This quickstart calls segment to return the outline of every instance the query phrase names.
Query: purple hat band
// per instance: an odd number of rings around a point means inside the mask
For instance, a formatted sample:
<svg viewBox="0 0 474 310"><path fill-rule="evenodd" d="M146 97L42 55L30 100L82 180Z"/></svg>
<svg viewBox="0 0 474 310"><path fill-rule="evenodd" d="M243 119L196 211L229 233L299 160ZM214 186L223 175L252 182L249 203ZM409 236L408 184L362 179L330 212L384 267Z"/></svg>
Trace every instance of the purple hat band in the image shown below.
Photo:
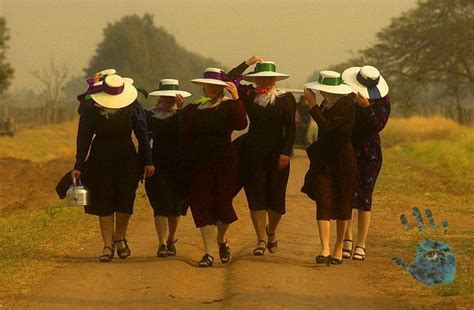
<svg viewBox="0 0 474 310"><path fill-rule="evenodd" d="M87 92L87 94L95 94L100 92L104 92L110 95L118 95L122 93L124 89L124 84L120 86L116 87L108 86L104 80L103 84L95 86L90 86Z"/></svg>
<svg viewBox="0 0 474 310"><path fill-rule="evenodd" d="M231 81L236 85L240 85L239 84L241 80L241 77L238 77L233 80L227 76L228 75L224 72L215 72L205 71L203 77L209 79L213 79L222 81L226 82Z"/></svg>

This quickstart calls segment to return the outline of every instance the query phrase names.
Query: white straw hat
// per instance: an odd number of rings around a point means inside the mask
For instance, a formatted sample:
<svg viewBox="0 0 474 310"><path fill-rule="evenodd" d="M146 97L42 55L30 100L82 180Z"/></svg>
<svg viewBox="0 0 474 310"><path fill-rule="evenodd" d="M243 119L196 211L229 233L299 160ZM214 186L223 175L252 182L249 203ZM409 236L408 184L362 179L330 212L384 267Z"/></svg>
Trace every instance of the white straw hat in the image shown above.
<svg viewBox="0 0 474 310"><path fill-rule="evenodd" d="M190 81L196 84L209 84L225 86L227 85L225 81L226 77L225 73L222 69L218 68L206 68L206 69L203 75L203 78L199 78L193 79Z"/></svg>
<svg viewBox="0 0 474 310"><path fill-rule="evenodd" d="M178 94L186 98L191 96L191 93L185 91L179 90L179 81L176 79L162 79L159 84L159 88L149 93L148 96L165 96L174 97Z"/></svg>
<svg viewBox="0 0 474 310"><path fill-rule="evenodd" d="M318 81L305 84L305 88L309 88L309 89L321 91L334 94L349 94L353 92L352 88L348 85L343 83L340 73L333 71L328 70L320 71Z"/></svg>
<svg viewBox="0 0 474 310"><path fill-rule="evenodd" d="M90 95L95 102L100 105L107 108L116 109L125 107L129 105L134 102L137 97L137 92L136 88L132 84L134 79L127 78L123 78L116 74L106 76L103 82L99 87L102 86L102 89L99 89L98 92L91 93Z"/></svg>
<svg viewBox="0 0 474 310"><path fill-rule="evenodd" d="M389 93L389 88L384 78L380 74L379 70L374 67L369 65L366 65L362 67L352 67L345 70L342 75L344 82L351 86L356 93L359 92L367 99L377 99L385 97Z"/></svg>
<svg viewBox="0 0 474 310"><path fill-rule="evenodd" d="M254 71L247 74L242 77L244 79L248 81L253 82L255 81L255 78L262 77L275 77L277 81L286 79L290 76L289 75L281 73L276 72L276 66L274 62L272 61L261 61L263 62L258 62L255 66Z"/></svg>

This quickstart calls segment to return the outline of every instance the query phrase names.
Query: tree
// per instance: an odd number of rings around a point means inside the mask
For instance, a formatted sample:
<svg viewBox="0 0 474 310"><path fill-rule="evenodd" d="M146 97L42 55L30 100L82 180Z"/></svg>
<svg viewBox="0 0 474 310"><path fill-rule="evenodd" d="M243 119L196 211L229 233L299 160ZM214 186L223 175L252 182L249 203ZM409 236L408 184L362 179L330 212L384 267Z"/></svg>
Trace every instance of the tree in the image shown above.
<svg viewBox="0 0 474 310"><path fill-rule="evenodd" d="M391 88L391 97L404 106L405 112L409 113L415 109L421 99L428 102L449 98L455 99L458 114L458 121L463 122L461 98L467 95L471 95L470 91L474 88L474 2L470 0L424 0L419 2L417 7L392 20L391 24L376 34L377 42L371 47L361 51L346 63L371 64L378 68L387 80ZM437 88L442 87L443 92L436 92L438 97L429 97L434 84ZM439 93L443 94L443 98L439 98Z"/></svg>
<svg viewBox="0 0 474 310"><path fill-rule="evenodd" d="M123 76L130 77L135 80L134 85L144 87L150 90L156 88L160 78L175 78L180 80L181 88L191 89L192 85L188 80L200 76L206 67L219 66L219 63L211 59L202 57L186 50L177 44L174 37L160 27L155 26L151 15L146 14L142 17L135 15L126 16L117 22L107 26L104 31L104 39L98 46L95 54L90 61L89 66L85 70L89 76L98 71L109 68L114 68Z"/></svg>
<svg viewBox="0 0 474 310"><path fill-rule="evenodd" d="M4 92L9 86L13 77L14 71L9 63L5 62L6 56L6 51L8 47L7 43L10 38L8 29L6 26L6 22L4 18L0 16L0 94Z"/></svg>
<svg viewBox="0 0 474 310"><path fill-rule="evenodd" d="M44 86L45 106L45 124L55 123L57 120L57 106L65 84L67 83L69 74L69 69L65 65L59 66L55 63L54 59L51 59L49 67L45 67L39 70L32 72L33 76L37 78Z"/></svg>

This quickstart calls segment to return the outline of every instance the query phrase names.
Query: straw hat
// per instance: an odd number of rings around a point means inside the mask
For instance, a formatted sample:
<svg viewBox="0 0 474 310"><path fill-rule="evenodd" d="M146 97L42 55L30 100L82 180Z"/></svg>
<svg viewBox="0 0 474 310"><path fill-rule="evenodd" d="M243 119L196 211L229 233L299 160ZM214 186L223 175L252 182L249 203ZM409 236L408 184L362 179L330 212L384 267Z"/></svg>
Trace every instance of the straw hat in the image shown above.
<svg viewBox="0 0 474 310"><path fill-rule="evenodd" d="M179 81L175 79L162 79L159 84L159 88L149 93L148 96L167 96L174 97L178 94L186 98L186 97L190 97L192 95L190 93L185 91L179 90Z"/></svg>
<svg viewBox="0 0 474 310"><path fill-rule="evenodd" d="M379 70L374 67L369 65L366 65L362 67L352 67L345 70L342 75L344 82L351 86L356 93L359 92L367 99L377 99L385 97L389 93L389 88L384 78L380 74Z"/></svg>
<svg viewBox="0 0 474 310"><path fill-rule="evenodd" d="M244 79L248 81L253 82L255 81L255 78L262 77L275 77L277 81L286 79L290 76L289 75L281 73L276 72L276 66L274 62L270 61L261 61L263 62L258 62L255 66L254 71L247 74L242 77Z"/></svg>
<svg viewBox="0 0 474 310"><path fill-rule="evenodd" d="M206 68L206 69L203 75L203 78L197 78L190 81L196 84L209 84L225 86L227 85L225 81L228 80L228 79L223 70L219 68Z"/></svg>
<svg viewBox="0 0 474 310"><path fill-rule="evenodd" d="M95 102L100 105L107 108L116 109L122 108L127 106L134 102L137 97L137 92L136 88L132 84L134 79L127 78L123 78L116 74L112 74L106 76L102 84L98 85L97 89L92 93L90 95Z"/></svg>
<svg viewBox="0 0 474 310"><path fill-rule="evenodd" d="M309 89L321 91L334 94L349 94L353 92L352 88L348 85L343 83L340 73L333 71L328 70L320 71L318 81L305 84L305 88L309 88Z"/></svg>

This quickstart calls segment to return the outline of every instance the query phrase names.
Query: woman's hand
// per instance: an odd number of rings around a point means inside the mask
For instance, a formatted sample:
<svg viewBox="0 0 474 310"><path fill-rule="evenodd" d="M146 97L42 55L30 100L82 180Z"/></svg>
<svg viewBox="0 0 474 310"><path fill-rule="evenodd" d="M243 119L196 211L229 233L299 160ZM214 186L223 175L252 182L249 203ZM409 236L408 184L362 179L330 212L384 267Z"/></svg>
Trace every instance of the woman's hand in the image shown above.
<svg viewBox="0 0 474 310"><path fill-rule="evenodd" d="M228 90L231 95L233 100L238 100L239 98L238 90L237 89L236 85L232 82L226 82L227 86L225 86L225 89Z"/></svg>
<svg viewBox="0 0 474 310"><path fill-rule="evenodd" d="M254 55L246 61L245 62L247 66L250 66L256 64L258 62L264 61L263 60L262 56Z"/></svg>
<svg viewBox="0 0 474 310"><path fill-rule="evenodd" d="M77 170L72 170L71 173L71 178L74 182L75 178L76 180L79 179L80 175L81 175L81 171Z"/></svg>
<svg viewBox="0 0 474 310"><path fill-rule="evenodd" d="M307 105L310 109L314 107L317 103L316 95L311 89L307 88L305 88L304 91L304 96L306 100L305 101Z"/></svg>
<svg viewBox="0 0 474 310"><path fill-rule="evenodd" d="M147 178L153 176L155 172L155 169L154 165L146 165L144 168L144 176Z"/></svg>
<svg viewBox="0 0 474 310"><path fill-rule="evenodd" d="M178 109L182 109L184 105L184 97L182 95L178 94L176 96L176 104Z"/></svg>
<svg viewBox="0 0 474 310"><path fill-rule="evenodd" d="M357 104L363 108L365 108L369 106L370 104L368 99L363 96L360 92L359 92L358 91L356 100Z"/></svg>
<svg viewBox="0 0 474 310"><path fill-rule="evenodd" d="M282 154L281 154L279 158L278 168L280 169L284 169L288 166L290 161L290 157L288 155Z"/></svg>

